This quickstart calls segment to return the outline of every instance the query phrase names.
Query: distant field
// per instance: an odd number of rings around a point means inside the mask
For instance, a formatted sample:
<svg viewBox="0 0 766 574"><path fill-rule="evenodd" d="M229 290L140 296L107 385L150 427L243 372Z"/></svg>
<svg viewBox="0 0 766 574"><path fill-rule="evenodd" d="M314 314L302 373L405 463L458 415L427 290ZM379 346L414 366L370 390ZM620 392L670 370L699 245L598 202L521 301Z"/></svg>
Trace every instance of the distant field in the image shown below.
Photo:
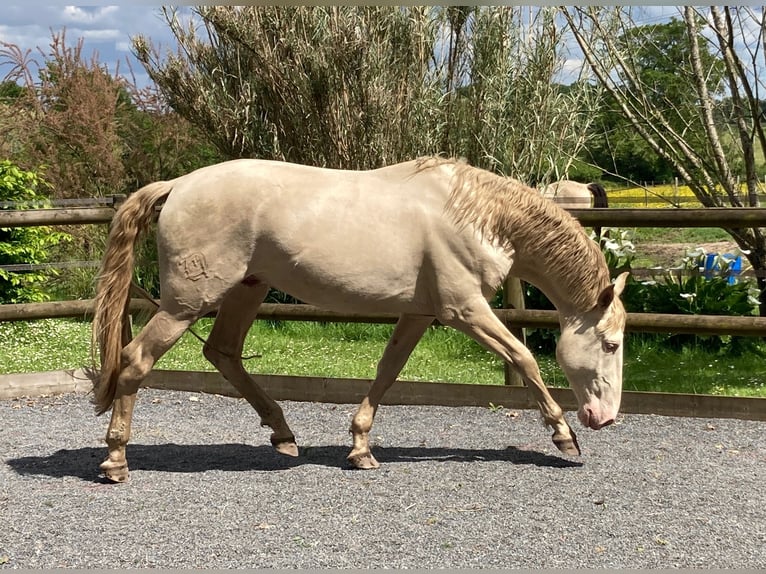
<svg viewBox="0 0 766 574"><path fill-rule="evenodd" d="M607 193L610 207L623 207L628 208L649 207L653 208L672 207L676 205L693 208L702 206L688 186L659 185L648 188L635 187L631 188L614 190L608 189Z"/></svg>
<svg viewBox="0 0 766 574"><path fill-rule="evenodd" d="M655 185L645 188L641 187L635 187L623 189L606 189L610 207L636 208L641 207L657 208L678 206L690 208L698 208L702 206L689 187L684 185L677 186L671 184ZM741 192L745 197L747 190L743 183L741 187Z"/></svg>
<svg viewBox="0 0 766 574"><path fill-rule="evenodd" d="M637 256L634 264L638 267L668 266L677 264L683 257L687 249L692 249L702 245L726 242L730 242L730 247L719 247L728 252L734 248L734 243L731 237L725 230L718 228L640 228L632 228L632 240L635 246ZM676 186L668 184L653 186L646 188L636 187L624 189L607 189L610 207L623 208L671 208L677 205L686 208L700 208L702 205L687 186Z"/></svg>

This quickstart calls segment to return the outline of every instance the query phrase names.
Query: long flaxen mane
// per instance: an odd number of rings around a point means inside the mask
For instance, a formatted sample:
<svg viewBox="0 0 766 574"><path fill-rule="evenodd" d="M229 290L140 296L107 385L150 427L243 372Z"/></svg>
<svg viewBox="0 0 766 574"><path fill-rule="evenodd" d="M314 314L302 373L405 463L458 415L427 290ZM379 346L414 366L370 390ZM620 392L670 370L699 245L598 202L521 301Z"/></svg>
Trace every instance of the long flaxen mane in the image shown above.
<svg viewBox="0 0 766 574"><path fill-rule="evenodd" d="M420 170L446 165L452 167L454 172L451 194L447 204L447 212L458 225L472 225L486 241L497 243L534 258L556 275L556 279L564 284L578 310L586 312L596 304L599 293L610 283L609 270L596 243L589 238L577 220L552 202L546 200L535 190L513 179L501 177L461 161L441 158L423 158L419 163Z"/></svg>

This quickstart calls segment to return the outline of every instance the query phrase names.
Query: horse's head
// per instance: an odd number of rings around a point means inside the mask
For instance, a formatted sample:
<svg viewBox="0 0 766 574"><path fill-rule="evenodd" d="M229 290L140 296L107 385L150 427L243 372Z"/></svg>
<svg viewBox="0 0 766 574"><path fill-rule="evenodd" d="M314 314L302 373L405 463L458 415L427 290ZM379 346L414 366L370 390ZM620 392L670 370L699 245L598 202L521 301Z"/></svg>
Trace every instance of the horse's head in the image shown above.
<svg viewBox="0 0 766 574"><path fill-rule="evenodd" d="M616 416L621 402L623 357L623 335L626 318L625 311L619 297L624 288L628 273L620 274L613 284L603 289L594 308L586 313L562 317L561 334L556 351L558 362L565 373L578 402L578 417L583 425L595 430L611 424Z"/></svg>

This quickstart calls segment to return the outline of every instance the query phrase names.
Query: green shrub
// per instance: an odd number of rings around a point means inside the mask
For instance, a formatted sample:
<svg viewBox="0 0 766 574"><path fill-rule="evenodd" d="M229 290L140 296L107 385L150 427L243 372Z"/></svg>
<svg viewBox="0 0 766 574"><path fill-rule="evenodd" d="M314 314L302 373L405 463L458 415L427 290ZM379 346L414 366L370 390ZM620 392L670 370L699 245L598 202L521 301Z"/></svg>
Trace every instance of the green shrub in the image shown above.
<svg viewBox="0 0 766 574"><path fill-rule="evenodd" d="M680 266L671 269L659 270L656 276L644 281L632 281L627 287L623 298L628 312L744 316L756 314L758 307L758 289L748 281L729 282L728 277L730 264L722 258L717 257L719 269L705 274L705 250L698 248L686 253ZM753 338L715 335L673 334L658 334L653 337L666 347L679 348L689 345L697 345L712 352L726 350L732 353L756 350L756 342Z"/></svg>
<svg viewBox="0 0 766 574"><path fill-rule="evenodd" d="M12 303L35 302L48 300L49 296L45 290L45 282L54 274L56 270L37 267L47 261L49 248L69 239L67 233L55 232L49 227L16 227L14 228L0 228L0 303ZM38 174L21 169L8 160L1 160L0 165L0 203L0 209L20 209L45 207L48 198L42 190L47 184Z"/></svg>

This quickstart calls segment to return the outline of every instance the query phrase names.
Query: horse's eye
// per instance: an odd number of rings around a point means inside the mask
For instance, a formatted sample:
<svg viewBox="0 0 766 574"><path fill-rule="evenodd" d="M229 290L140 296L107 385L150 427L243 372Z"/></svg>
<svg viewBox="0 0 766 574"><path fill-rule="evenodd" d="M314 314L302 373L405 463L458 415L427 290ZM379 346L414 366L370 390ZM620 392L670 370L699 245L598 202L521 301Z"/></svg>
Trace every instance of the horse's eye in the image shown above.
<svg viewBox="0 0 766 574"><path fill-rule="evenodd" d="M619 348L619 343L614 342L604 341L603 344L603 348L604 352L611 354L615 353Z"/></svg>

